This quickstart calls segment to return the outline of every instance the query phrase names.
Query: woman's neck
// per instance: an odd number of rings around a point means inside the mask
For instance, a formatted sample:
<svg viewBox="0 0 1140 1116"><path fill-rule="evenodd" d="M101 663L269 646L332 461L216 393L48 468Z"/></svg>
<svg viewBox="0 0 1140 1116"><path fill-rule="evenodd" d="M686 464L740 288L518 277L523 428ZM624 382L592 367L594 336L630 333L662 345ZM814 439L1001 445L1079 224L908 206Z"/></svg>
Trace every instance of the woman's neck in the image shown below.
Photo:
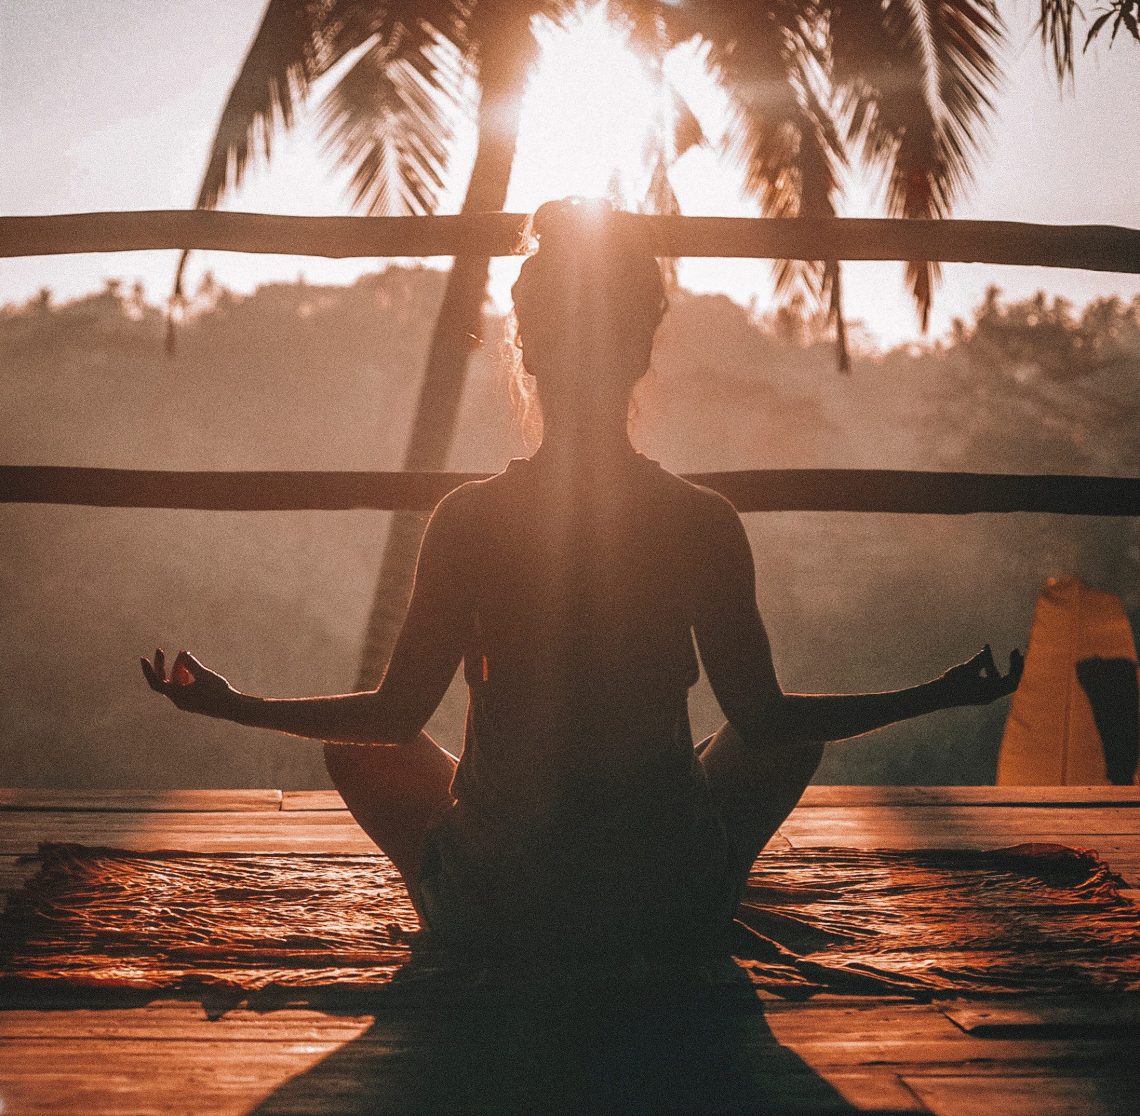
<svg viewBox="0 0 1140 1116"><path fill-rule="evenodd" d="M550 466L557 471L572 474L592 473L598 470L609 470L633 460L637 455L629 439L625 416L621 417L620 423L615 420L600 423L595 420L586 423L558 421L554 416L544 415L544 430L540 446L533 456L535 462Z"/></svg>

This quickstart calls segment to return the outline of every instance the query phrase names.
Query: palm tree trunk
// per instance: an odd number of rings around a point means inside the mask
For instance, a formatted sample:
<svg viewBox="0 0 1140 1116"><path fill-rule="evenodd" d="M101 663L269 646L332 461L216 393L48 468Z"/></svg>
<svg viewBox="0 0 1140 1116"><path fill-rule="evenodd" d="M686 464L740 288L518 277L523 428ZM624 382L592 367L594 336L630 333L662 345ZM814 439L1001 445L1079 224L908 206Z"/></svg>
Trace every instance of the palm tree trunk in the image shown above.
<svg viewBox="0 0 1140 1116"><path fill-rule="evenodd" d="M404 470L444 470L454 439L473 338L479 337L490 257L457 255L448 279L432 339L423 381L403 463ZM503 210L517 143L521 95L530 58L523 45L515 42L516 53L508 65L490 67L486 58L482 64L477 153L461 213ZM426 517L419 513L398 512L393 514L366 631L355 689L374 688L388 660L406 613Z"/></svg>

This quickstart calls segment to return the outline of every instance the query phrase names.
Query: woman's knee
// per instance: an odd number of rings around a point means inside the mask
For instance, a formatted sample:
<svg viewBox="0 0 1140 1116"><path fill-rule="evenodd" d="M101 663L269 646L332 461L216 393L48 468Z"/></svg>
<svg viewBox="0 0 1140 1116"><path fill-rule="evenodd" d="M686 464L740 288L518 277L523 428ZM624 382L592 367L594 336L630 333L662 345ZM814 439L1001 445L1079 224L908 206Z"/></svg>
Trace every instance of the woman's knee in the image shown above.
<svg viewBox="0 0 1140 1116"><path fill-rule="evenodd" d="M748 741L726 724L700 756L714 805L725 821L734 844L749 864L796 805L817 769L824 747L818 744L784 744Z"/></svg>
<svg viewBox="0 0 1140 1116"><path fill-rule="evenodd" d="M760 777L767 784L782 782L807 783L814 774L824 755L823 743L773 739L747 739L727 721L700 750L699 756L707 771L718 776L730 776L740 779Z"/></svg>
<svg viewBox="0 0 1140 1116"><path fill-rule="evenodd" d="M824 754L825 746L822 742L801 742L784 745L783 753L788 757L787 763L804 776L805 782L813 776L821 763Z"/></svg>
<svg viewBox="0 0 1140 1116"><path fill-rule="evenodd" d="M434 807L450 805L450 788L456 765L453 758L437 746L427 734L422 732L415 740L406 744L386 746L366 746L326 742L323 749L326 767L334 785L344 798L379 804L391 800L427 803Z"/></svg>
<svg viewBox="0 0 1140 1116"><path fill-rule="evenodd" d="M343 784L352 784L358 781L365 771L365 747L325 741L323 745L323 752L326 769L338 791Z"/></svg>

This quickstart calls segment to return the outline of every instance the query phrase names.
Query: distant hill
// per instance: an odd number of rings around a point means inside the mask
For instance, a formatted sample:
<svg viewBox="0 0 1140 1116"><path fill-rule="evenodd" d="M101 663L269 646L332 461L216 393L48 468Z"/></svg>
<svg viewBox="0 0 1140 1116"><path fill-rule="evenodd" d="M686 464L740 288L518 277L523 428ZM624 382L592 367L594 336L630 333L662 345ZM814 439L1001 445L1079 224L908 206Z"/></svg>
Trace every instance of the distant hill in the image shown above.
<svg viewBox="0 0 1140 1116"><path fill-rule="evenodd" d="M156 646L189 648L245 690L276 695L341 692L352 680L388 522L384 513L206 513L0 506L0 671L0 783L48 786L326 786L317 746L179 714L144 688L137 660ZM0 452L8 463L191 468L398 469L442 283L440 272L392 267L346 288L277 283L245 298L207 287L179 333L176 357L163 356L161 312L118 286L58 307L47 300L0 310ZM638 394L635 441L673 470L827 466L1136 472L1140 305L1097 304L1082 313L1045 301L1004 305L996 293L949 345L931 350L857 354L853 375L840 377L818 322L757 319L728 298L677 293L660 336L652 372ZM1132 522L1041 517L770 514L745 517L758 565L758 593L784 687L799 691L892 688L929 678L989 640L997 649L1024 644L1037 588L1050 573L1075 572L1140 606L1140 535ZM966 783L991 781L1005 710L995 707L941 714L830 749L820 778L839 782ZM507 398L502 323L493 319L475 356L452 468L491 471L526 451ZM454 751L460 742L464 693L455 685L429 730ZM703 681L693 695L694 730L712 732L720 716Z"/></svg>

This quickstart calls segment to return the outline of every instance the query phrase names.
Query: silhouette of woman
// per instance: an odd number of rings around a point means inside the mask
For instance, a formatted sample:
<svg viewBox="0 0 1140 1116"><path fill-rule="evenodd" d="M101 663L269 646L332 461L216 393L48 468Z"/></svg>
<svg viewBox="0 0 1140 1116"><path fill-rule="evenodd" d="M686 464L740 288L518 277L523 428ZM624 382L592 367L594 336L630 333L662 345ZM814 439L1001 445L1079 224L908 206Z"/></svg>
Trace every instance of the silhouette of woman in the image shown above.
<svg viewBox="0 0 1140 1116"><path fill-rule="evenodd" d="M328 697L269 699L242 694L183 650L167 675L162 650L141 664L148 683L182 709L324 741L328 772L357 822L399 868L425 926L444 943L490 950L721 950L751 863L801 796L821 758L822 745L941 708L989 702L1016 689L1022 663L1015 650L1007 676L999 673L988 648L934 680L897 692L850 695L783 694L757 605L752 554L738 514L722 496L680 479L632 449L626 430L631 389L648 369L653 339L666 307L659 267L634 222L603 204L571 199L542 205L532 222L539 249L524 262L513 290L522 362L540 401L544 435L538 450L490 479L458 487L437 506L424 534L410 607L386 672L376 690ZM462 661L470 696L459 765L422 731ZM687 716L687 691L699 675L693 639L727 723L695 748Z"/></svg>

